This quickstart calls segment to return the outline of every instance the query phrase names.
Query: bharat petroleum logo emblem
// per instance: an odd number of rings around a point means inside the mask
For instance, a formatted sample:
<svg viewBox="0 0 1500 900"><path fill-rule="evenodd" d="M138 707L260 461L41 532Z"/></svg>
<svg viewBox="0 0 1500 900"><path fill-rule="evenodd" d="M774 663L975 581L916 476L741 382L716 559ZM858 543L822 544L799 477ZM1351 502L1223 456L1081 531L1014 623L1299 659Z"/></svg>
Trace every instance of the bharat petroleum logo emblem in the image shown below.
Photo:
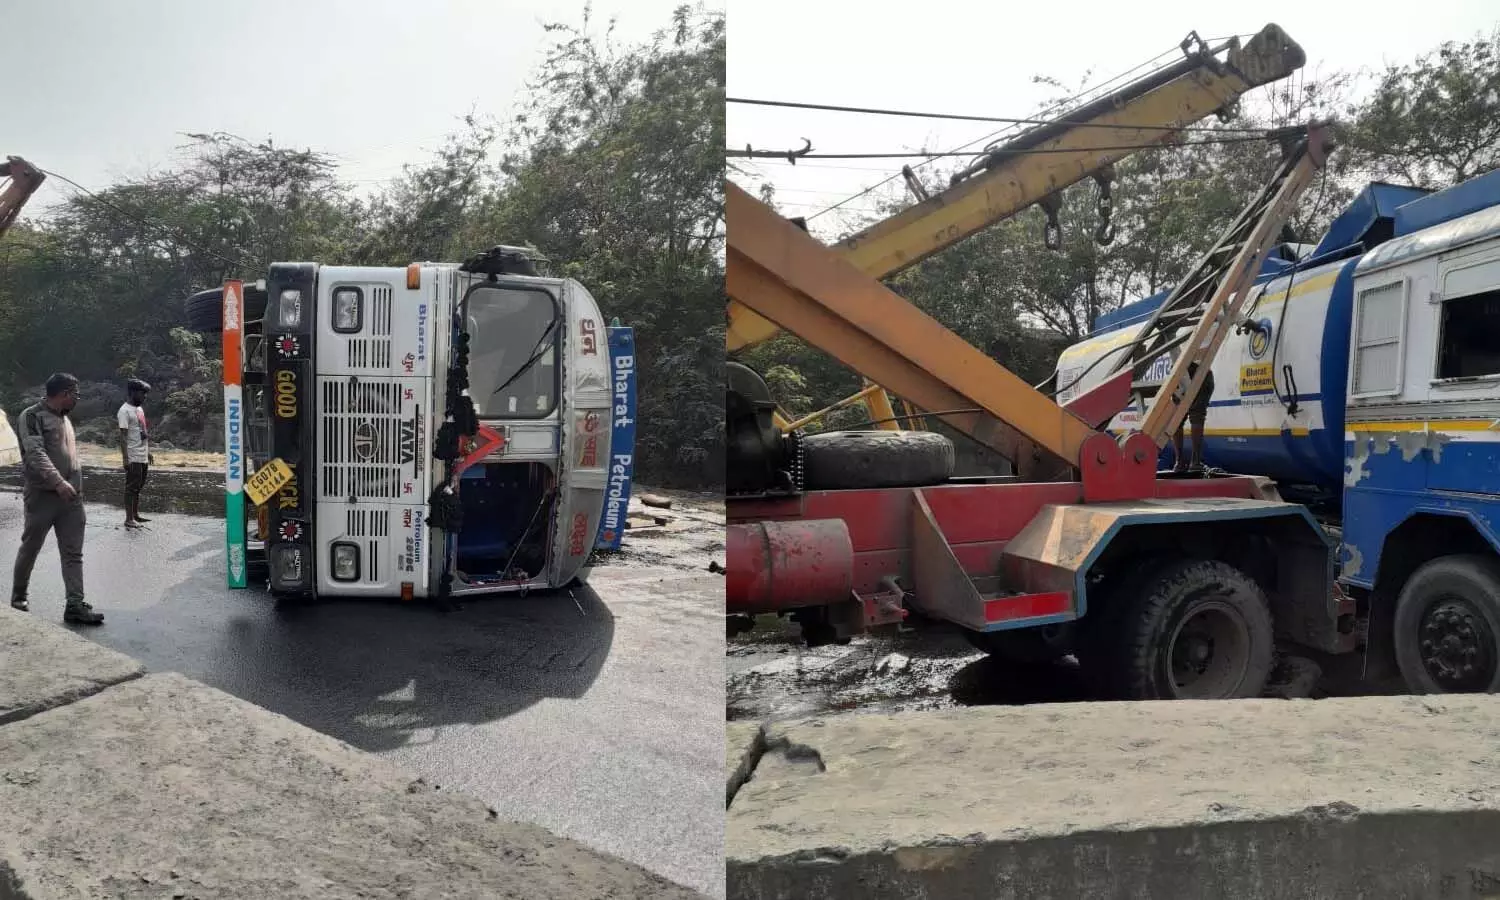
<svg viewBox="0 0 1500 900"><path fill-rule="evenodd" d="M1263 358L1270 346L1273 326L1269 319L1264 318L1255 323L1255 330L1251 332L1249 340L1249 351L1252 359L1259 360Z"/></svg>

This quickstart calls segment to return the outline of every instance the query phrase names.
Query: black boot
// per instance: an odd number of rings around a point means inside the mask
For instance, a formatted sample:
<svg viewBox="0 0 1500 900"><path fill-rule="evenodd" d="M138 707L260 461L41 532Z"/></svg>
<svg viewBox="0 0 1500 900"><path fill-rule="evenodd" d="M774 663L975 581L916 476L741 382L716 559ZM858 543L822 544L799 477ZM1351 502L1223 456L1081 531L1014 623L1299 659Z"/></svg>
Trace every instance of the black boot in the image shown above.
<svg viewBox="0 0 1500 900"><path fill-rule="evenodd" d="M13 595L10 602L11 608L24 612L29 612L29 603L27 598L23 595Z"/></svg>
<svg viewBox="0 0 1500 900"><path fill-rule="evenodd" d="M76 601L67 603L64 613L64 621L69 624L98 625L102 624L104 620L103 614L96 611L87 603L83 601Z"/></svg>

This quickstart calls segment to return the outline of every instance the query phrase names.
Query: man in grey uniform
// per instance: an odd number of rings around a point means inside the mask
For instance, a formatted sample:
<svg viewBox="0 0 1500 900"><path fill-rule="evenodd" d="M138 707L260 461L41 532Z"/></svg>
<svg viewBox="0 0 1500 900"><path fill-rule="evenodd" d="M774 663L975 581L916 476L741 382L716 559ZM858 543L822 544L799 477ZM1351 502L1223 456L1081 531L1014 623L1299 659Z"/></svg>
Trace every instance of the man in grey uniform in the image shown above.
<svg viewBox="0 0 1500 900"><path fill-rule="evenodd" d="M68 415L77 403L78 380L70 374L56 373L46 381L46 399L22 411L16 423L23 454L23 497L25 516L20 548L16 556L11 606L22 611L29 610L27 592L34 563L49 531L55 531L66 595L64 618L67 623L99 625L104 617L84 601L82 559L86 517L82 495L82 474L73 427Z"/></svg>

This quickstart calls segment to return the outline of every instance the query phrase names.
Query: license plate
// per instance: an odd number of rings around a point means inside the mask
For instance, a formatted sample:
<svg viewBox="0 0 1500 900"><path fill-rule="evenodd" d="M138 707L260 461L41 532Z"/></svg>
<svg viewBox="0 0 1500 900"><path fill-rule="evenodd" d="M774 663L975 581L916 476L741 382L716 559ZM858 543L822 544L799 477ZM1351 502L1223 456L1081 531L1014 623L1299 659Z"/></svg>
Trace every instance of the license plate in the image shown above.
<svg viewBox="0 0 1500 900"><path fill-rule="evenodd" d="M263 505L283 487L292 480L293 474L289 466L279 458L272 460L253 474L246 482L244 488L245 495L257 506Z"/></svg>

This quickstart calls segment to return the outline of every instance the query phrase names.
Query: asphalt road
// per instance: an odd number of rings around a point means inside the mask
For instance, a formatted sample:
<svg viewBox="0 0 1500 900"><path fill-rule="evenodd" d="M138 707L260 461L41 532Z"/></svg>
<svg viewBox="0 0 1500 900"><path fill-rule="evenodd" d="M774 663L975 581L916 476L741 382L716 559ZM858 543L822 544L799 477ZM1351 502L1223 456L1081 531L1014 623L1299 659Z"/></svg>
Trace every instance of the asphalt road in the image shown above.
<svg viewBox="0 0 1500 900"><path fill-rule="evenodd" d="M229 591L225 586L221 525L215 519L158 513L148 532L127 532L119 509L90 504L85 556L87 597L106 617L105 626L80 632L140 660L152 671L177 671L403 765L435 784L481 797L504 818L533 822L720 898L724 895L723 828L724 642L722 620L723 579L705 570L710 558L723 562L722 514L679 508L681 530L626 540L634 549L616 564L596 569L587 589L471 603L452 615L397 603L328 603L282 611L258 591ZM56 547L49 539L32 581L32 614L61 622L62 594ZM0 490L0 578L8 587L21 526L20 496Z"/></svg>

